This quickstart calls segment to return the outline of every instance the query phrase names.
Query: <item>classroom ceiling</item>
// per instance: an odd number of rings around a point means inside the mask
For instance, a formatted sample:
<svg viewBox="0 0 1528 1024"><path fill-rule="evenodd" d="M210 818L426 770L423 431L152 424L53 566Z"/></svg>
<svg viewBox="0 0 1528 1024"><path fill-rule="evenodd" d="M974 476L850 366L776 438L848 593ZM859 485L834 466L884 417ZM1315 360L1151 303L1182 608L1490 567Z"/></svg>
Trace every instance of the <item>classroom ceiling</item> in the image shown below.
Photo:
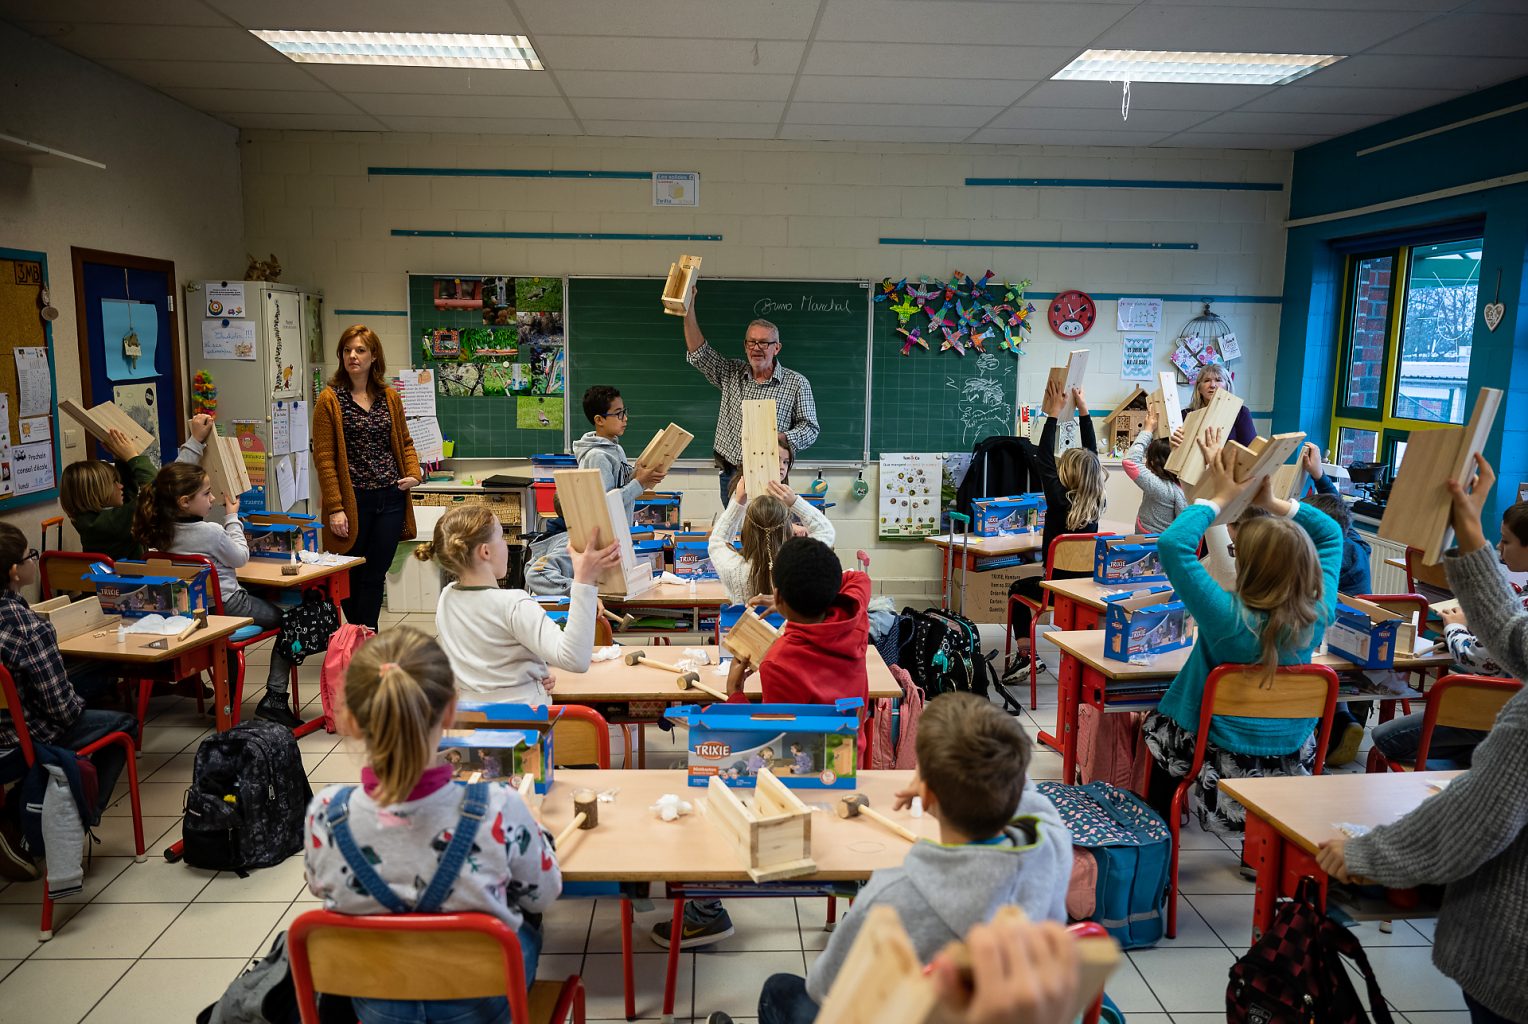
<svg viewBox="0 0 1528 1024"><path fill-rule="evenodd" d="M235 126L248 128L509 134L1295 149L1528 74L1528 0L675 0L260 0L154 0L145 4L114 0L0 0L0 18ZM248 33L251 28L502 33L530 36L546 72L294 64ZM1125 123L1117 83L1047 80L1087 47L1344 54L1347 58L1289 85L1274 87L1137 83Z"/></svg>

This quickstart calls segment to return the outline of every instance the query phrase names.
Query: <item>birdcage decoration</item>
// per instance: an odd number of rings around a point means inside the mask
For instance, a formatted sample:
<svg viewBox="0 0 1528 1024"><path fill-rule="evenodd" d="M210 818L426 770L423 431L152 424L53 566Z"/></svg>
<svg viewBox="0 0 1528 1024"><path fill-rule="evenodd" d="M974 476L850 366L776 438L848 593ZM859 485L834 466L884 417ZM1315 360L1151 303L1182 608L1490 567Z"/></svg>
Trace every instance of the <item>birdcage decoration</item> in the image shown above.
<svg viewBox="0 0 1528 1024"><path fill-rule="evenodd" d="M1191 319L1185 324L1176 340L1171 358L1177 370L1179 382L1185 384L1194 380L1205 365L1221 364L1234 383L1235 372L1228 364L1242 356L1238 340L1226 320L1212 312L1210 300L1204 300L1201 314Z"/></svg>

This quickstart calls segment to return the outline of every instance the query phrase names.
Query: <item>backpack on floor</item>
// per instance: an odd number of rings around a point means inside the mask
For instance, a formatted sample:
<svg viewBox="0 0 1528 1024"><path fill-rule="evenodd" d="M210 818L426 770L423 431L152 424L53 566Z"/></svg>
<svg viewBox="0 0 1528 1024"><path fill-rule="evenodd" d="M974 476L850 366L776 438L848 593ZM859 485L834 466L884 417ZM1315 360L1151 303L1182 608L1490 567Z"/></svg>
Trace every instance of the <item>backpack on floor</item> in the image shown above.
<svg viewBox="0 0 1528 1024"><path fill-rule="evenodd" d="M1126 949L1155 945L1165 933L1166 894L1170 865L1171 835L1166 823L1138 796L1102 781L1074 787L1059 782L1039 782L1037 789L1053 803L1065 825L1071 830L1073 845L1090 853L1097 873L1095 908L1091 919L1102 925Z"/></svg>
<svg viewBox="0 0 1528 1024"><path fill-rule="evenodd" d="M183 823L184 859L190 866L219 870L232 870L242 875L249 869L275 865L302 850L305 812L312 796L296 740L287 728L256 718L209 737L199 745L194 761L192 782L186 793Z"/></svg>
<svg viewBox="0 0 1528 1024"><path fill-rule="evenodd" d="M325 731L331 734L336 732L335 712L343 701L345 676L348 666L356 651L370 639L376 635L374 631L364 626L348 623L337 628L329 641L320 676L320 692Z"/></svg>
<svg viewBox="0 0 1528 1024"><path fill-rule="evenodd" d="M1140 772L1140 757L1144 748L1141 725L1144 716L1143 712L1104 713L1092 705L1079 704L1078 715L1077 762L1082 783L1102 781L1126 790L1135 791Z"/></svg>
<svg viewBox="0 0 1528 1024"><path fill-rule="evenodd" d="M301 665L310 656L324 651L339 627L339 613L332 601L316 590L307 590L300 603L283 610L280 630L274 642L274 649L296 665Z"/></svg>

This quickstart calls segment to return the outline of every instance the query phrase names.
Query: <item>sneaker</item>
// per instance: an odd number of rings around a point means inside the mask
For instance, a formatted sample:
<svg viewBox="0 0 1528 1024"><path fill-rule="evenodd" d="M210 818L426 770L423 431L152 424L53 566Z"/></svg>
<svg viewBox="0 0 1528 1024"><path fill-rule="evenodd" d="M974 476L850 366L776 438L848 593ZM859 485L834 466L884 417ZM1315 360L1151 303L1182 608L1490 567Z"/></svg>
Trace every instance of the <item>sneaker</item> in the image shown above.
<svg viewBox="0 0 1528 1024"><path fill-rule="evenodd" d="M7 816L0 818L0 877L12 881L29 881L39 879L41 873L30 856L25 852L22 846L19 826Z"/></svg>
<svg viewBox="0 0 1528 1024"><path fill-rule="evenodd" d="M273 722L289 729L294 730L305 723L290 710L288 694L282 693L268 693L258 703L255 713L257 718Z"/></svg>
<svg viewBox="0 0 1528 1024"><path fill-rule="evenodd" d="M1030 651L1017 651L1004 669L1002 681L1006 683L1021 676L1027 676L1031 657Z"/></svg>
<svg viewBox="0 0 1528 1024"><path fill-rule="evenodd" d="M685 907L680 945L680 949L690 949L715 943L734 934L734 927L725 909L714 915L696 911L696 902L690 901ZM657 923L651 931L652 941L664 948L669 948L672 921L668 919Z"/></svg>
<svg viewBox="0 0 1528 1024"><path fill-rule="evenodd" d="M714 1011L707 1016L706 1020L706 1024L734 1024L733 1019L726 1013L719 1011Z"/></svg>
<svg viewBox="0 0 1528 1024"><path fill-rule="evenodd" d="M1338 740L1331 748L1327 754L1325 761L1327 767L1339 767L1352 763L1356 758L1364 736L1364 727L1356 722L1350 722L1344 728Z"/></svg>

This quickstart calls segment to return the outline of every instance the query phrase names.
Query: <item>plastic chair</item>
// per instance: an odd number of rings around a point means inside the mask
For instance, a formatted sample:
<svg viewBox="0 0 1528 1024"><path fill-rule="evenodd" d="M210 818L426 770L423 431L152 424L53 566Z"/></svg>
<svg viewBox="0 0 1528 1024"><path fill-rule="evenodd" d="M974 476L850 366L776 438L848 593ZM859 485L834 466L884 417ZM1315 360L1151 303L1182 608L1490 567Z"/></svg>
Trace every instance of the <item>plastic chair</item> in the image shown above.
<svg viewBox="0 0 1528 1024"><path fill-rule="evenodd" d="M1097 536L1114 536L1112 532L1079 534L1063 534L1053 538L1046 555L1043 579L1052 580L1056 571L1077 572L1091 572L1093 568ZM1031 688L1031 710L1036 706L1038 684L1036 652L1036 642L1039 619L1051 608L1052 591L1042 588L1040 600L1036 600L1019 594L1011 594L1009 598L1004 658L1006 662L1012 645L1014 605L1020 604L1030 609L1031 617L1029 633L1030 649L1029 671Z"/></svg>
<svg viewBox="0 0 1528 1024"><path fill-rule="evenodd" d="M1432 565L1425 564L1422 559L1423 552L1419 549L1408 547L1405 554L1405 561L1408 590L1423 597L1429 605L1448 600L1453 596L1441 563Z"/></svg>
<svg viewBox="0 0 1528 1024"><path fill-rule="evenodd" d="M1334 670L1322 665L1279 666L1270 689L1259 686L1260 667L1245 665L1220 665L1211 672L1205 685L1193 759L1189 771L1174 793L1168 822L1172 839L1168 901L1167 938L1176 938L1176 926L1181 822L1189 788L1194 785L1205 760L1209 732L1215 716L1231 716L1262 719L1319 719L1313 775L1321 774L1331 729L1339 684ZM1150 771L1149 757L1142 768Z"/></svg>
<svg viewBox="0 0 1528 1024"><path fill-rule="evenodd" d="M102 562L109 568L114 568L114 560L105 555L92 552L81 552L47 549L39 553L39 578L42 599L46 600L65 592L72 596L79 594L89 594L94 592L94 584L84 579L93 564Z"/></svg>
<svg viewBox="0 0 1528 1024"><path fill-rule="evenodd" d="M1413 622L1419 633L1426 625L1429 613L1429 603L1423 595L1415 593L1385 595L1381 594L1353 595L1361 600L1367 601ZM1411 701L1405 700L1400 703L1404 714L1411 714ZM1424 677L1429 670L1417 669L1414 674ZM1381 721L1388 720L1389 714L1387 710L1381 717ZM1383 708L1388 709L1394 705L1386 702Z"/></svg>
<svg viewBox="0 0 1528 1024"><path fill-rule="evenodd" d="M1109 933L1103 925L1092 921L1083 921L1068 926L1067 932L1077 938L1109 938ZM1080 1024L1099 1024L1104 994L1104 990L1101 988L1087 1005L1080 1016Z"/></svg>
<svg viewBox="0 0 1528 1024"><path fill-rule="evenodd" d="M124 732L116 731L79 749L78 754L86 756L112 745L122 746L125 754L126 769L134 832L136 862L146 861L136 755L133 739ZM24 706L14 679L7 669L0 667L0 686L4 692L5 706L18 736L18 744L28 770L35 764L36 754L24 716ZM53 935L53 901L47 894L47 882L45 873L42 880L44 891L38 942L48 941Z"/></svg>
<svg viewBox="0 0 1528 1024"><path fill-rule="evenodd" d="M1416 758L1411 764L1388 759L1376 748L1371 749L1367 765L1368 772L1425 770L1432 737L1436 727L1440 726L1486 732L1491 729L1500 710L1524 686L1521 681L1503 678L1460 674L1449 674L1433 685L1428 694Z"/></svg>
<svg viewBox="0 0 1528 1024"><path fill-rule="evenodd" d="M483 998L506 995L514 1024L552 1024L585 1022L585 991L577 974L560 981L537 981L527 990L521 950L516 933L499 919L484 913L347 915L319 909L302 913L288 929L288 950L297 1004L302 1024L319 1024L317 993L381 999L428 1000Z"/></svg>

